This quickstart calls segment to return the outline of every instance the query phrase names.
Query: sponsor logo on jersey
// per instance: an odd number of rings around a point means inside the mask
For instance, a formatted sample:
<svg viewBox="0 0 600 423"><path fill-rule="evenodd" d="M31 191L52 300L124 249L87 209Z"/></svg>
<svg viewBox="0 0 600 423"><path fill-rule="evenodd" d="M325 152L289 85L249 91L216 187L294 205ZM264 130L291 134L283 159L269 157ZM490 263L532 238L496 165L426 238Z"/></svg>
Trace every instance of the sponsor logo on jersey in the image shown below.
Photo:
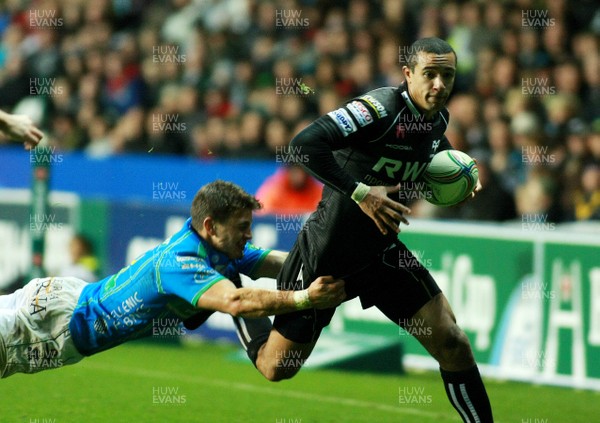
<svg viewBox="0 0 600 423"><path fill-rule="evenodd" d="M328 114L333 120L341 130L344 137L352 133L357 131L357 128L350 116L346 110L341 108L328 113Z"/></svg>
<svg viewBox="0 0 600 423"><path fill-rule="evenodd" d="M412 146L407 145L393 144L386 144L385 146L388 148L399 150L413 151L411 150L413 150Z"/></svg>
<svg viewBox="0 0 600 423"><path fill-rule="evenodd" d="M376 112L379 118L382 118L387 116L387 111L383 105L371 95L365 94L367 95L360 96L359 98L363 100L369 104Z"/></svg>
<svg viewBox="0 0 600 423"><path fill-rule="evenodd" d="M358 101L353 101L346 105L347 109L352 113L361 127L365 126L373 122L373 118L371 114L368 110L364 105L364 104Z"/></svg>
<svg viewBox="0 0 600 423"><path fill-rule="evenodd" d="M439 139L432 141L432 152L430 156L431 157L433 157L436 153L436 152L439 147L441 140Z"/></svg>

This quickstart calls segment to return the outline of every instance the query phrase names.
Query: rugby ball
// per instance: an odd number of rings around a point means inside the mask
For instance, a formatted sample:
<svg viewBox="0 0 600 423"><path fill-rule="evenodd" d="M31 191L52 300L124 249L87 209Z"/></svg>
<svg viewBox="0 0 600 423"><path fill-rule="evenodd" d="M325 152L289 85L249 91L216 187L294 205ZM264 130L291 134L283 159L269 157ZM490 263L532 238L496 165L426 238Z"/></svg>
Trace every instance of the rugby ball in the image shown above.
<svg viewBox="0 0 600 423"><path fill-rule="evenodd" d="M431 203L436 205L445 207L457 204L469 197L477 185L478 181L478 170L475 161L467 154L457 150L446 150L436 154L432 159L424 174L424 177L428 194L425 198Z"/></svg>

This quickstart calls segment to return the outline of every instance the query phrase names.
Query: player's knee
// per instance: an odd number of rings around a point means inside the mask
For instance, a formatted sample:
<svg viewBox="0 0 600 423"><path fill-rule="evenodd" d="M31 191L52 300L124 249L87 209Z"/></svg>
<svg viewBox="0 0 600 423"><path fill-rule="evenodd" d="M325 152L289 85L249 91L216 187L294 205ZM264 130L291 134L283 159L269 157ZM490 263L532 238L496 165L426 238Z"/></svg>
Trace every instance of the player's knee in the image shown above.
<svg viewBox="0 0 600 423"><path fill-rule="evenodd" d="M301 365L294 365L297 363L285 362L281 359L269 360L264 360L259 357L256 364L259 371L268 381L277 382L287 379L289 379L296 375L300 369Z"/></svg>
<svg viewBox="0 0 600 423"><path fill-rule="evenodd" d="M448 364L455 365L459 363L469 364L473 361L473 357L469 340L465 333L456 325L451 325L440 335L436 346L437 358L441 365Z"/></svg>
<svg viewBox="0 0 600 423"><path fill-rule="evenodd" d="M288 379L292 378L297 373L299 369L294 368L278 367L271 367L261 372L266 379L271 382L277 382Z"/></svg>

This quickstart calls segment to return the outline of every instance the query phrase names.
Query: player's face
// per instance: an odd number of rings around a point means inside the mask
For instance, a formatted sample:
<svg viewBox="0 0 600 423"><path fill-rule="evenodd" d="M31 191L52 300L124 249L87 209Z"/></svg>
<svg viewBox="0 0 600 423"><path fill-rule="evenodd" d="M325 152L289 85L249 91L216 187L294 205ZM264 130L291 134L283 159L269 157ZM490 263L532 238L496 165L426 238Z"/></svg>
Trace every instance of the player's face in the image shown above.
<svg viewBox="0 0 600 423"><path fill-rule="evenodd" d="M445 107L446 101L452 90L455 78L456 66L456 59L454 53L440 54L419 52L417 62L413 72L406 66L402 68L407 81L409 95L412 99L417 107L429 118Z"/></svg>
<svg viewBox="0 0 600 423"><path fill-rule="evenodd" d="M212 240L213 247L227 255L231 259L238 259L242 257L245 245L252 237L251 227L252 221L252 210L239 210L231 215L228 220L223 223L214 222L214 233Z"/></svg>

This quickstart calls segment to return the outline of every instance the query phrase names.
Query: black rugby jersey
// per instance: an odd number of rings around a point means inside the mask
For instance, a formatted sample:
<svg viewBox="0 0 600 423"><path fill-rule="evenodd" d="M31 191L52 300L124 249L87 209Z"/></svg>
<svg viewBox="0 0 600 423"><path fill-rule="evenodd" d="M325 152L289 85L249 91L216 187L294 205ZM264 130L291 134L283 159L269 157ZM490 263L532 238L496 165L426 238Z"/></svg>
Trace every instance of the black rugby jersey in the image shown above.
<svg viewBox="0 0 600 423"><path fill-rule="evenodd" d="M408 95L406 84L396 87L387 87L376 89L349 101L342 107L319 118L297 135L291 143L297 158L311 173L325 184L322 199L316 211L311 215L299 235L297 244L301 251L304 265L311 276L328 275L343 277L363 268L396 239L396 234L392 232L382 235L375 224L350 197L359 181L371 186L381 185L392 186L401 182L410 189L422 183L422 175L435 153L452 147L444 135L449 117L447 109L438 112L431 120L427 120L418 110ZM392 199L404 203L402 195L392 194Z"/></svg>

